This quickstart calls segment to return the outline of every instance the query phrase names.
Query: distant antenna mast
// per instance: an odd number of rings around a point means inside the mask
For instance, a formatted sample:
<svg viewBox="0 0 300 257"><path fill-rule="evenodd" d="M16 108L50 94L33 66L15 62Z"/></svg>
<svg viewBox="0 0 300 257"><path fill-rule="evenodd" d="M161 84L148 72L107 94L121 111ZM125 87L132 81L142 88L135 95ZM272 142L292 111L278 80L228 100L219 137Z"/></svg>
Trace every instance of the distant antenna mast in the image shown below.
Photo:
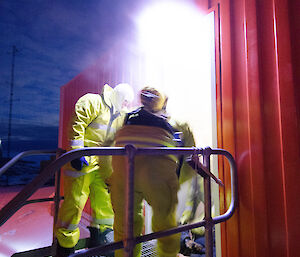
<svg viewBox="0 0 300 257"><path fill-rule="evenodd" d="M9 159L10 155L10 146L11 128L12 110L13 99L13 95L14 79L14 75L15 57L17 51L18 51L15 45L13 45L12 48L12 58L11 75L10 92L10 96L9 113L8 131L8 141L7 156Z"/></svg>

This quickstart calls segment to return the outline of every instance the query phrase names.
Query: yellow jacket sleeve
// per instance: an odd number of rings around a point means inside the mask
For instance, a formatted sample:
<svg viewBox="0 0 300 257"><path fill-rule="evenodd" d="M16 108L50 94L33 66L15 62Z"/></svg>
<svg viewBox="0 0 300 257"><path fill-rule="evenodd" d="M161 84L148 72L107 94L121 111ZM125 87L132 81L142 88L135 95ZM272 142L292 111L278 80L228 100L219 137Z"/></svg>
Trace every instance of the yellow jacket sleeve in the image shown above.
<svg viewBox="0 0 300 257"><path fill-rule="evenodd" d="M100 114L101 108L101 96L97 94L86 94L79 99L75 105L75 112L72 124L72 135L70 143L70 145L72 149L76 149L84 147L85 132L90 123Z"/></svg>
<svg viewBox="0 0 300 257"><path fill-rule="evenodd" d="M171 123L174 129L179 131L182 132L182 138L185 147L195 147L195 142L193 134L188 123L184 122L185 123L181 123L177 121L173 120ZM196 173L190 165L185 162L183 162L180 173L179 182L181 184L190 179L194 176L196 175Z"/></svg>

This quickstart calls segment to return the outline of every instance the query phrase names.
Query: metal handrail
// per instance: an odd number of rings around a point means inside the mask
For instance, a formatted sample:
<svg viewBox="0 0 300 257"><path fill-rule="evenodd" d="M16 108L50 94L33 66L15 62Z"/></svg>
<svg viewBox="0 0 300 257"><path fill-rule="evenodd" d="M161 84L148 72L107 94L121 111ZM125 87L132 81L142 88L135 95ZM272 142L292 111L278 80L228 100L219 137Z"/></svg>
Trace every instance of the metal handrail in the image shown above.
<svg viewBox="0 0 300 257"><path fill-rule="evenodd" d="M219 154L223 155L229 160L231 176L231 202L229 207L225 214L212 218L209 210L206 214L204 220L197 223L185 225L169 230L152 233L134 238L133 235L133 216L132 211L133 201L130 197L126 196L127 207L129 220L128 221L126 231L127 239L122 242L118 242L82 251L71 256L92 256L102 251L114 250L119 249L125 246L125 253L130 257L135 244L181 232L202 226L206 228L206 235L212 233L212 227L216 224L226 220L232 216L237 204L237 175L235 162L231 154L223 149L212 149L208 148L204 149L200 148L174 147L162 148L158 147L148 148L136 148L131 145L123 147L90 147L73 150L63 154L50 164L34 179L27 185L8 203L0 210L0 226L4 224L13 214L23 206L25 201L39 188L45 184L49 178L54 176L55 172L61 167L72 160L82 156L103 155L128 155L129 170L128 174L128 178L133 177L133 160L136 155L184 155L199 154L203 155L207 166L211 154ZM204 189L206 193L210 189L210 176L204 177ZM133 179L127 179L127 185L128 189L133 188ZM208 246L206 256L212 256L211 251ZM211 204L210 194L205 194L208 198L209 204ZM207 239L211 238L206 236L206 242L209 243Z"/></svg>
<svg viewBox="0 0 300 257"><path fill-rule="evenodd" d="M60 151L60 149L56 150L35 150L25 151L20 153L13 158L0 168L0 176L4 173L12 166L18 161L24 157L28 156L39 155L45 155L43 154L52 155L56 155L58 150Z"/></svg>
<svg viewBox="0 0 300 257"><path fill-rule="evenodd" d="M0 168L0 176L5 173L8 169L18 162L18 161L27 156L42 155L54 155L58 156L65 152L67 152L66 151L60 148L58 148L54 150L33 150L21 152L5 164ZM24 201L21 207L24 206L28 204L53 201L55 202L63 199L63 197L60 197L59 194L56 194L55 197L42 198ZM56 219L57 214L58 210L54 215L54 219ZM59 181L58 184L59 186Z"/></svg>
<svg viewBox="0 0 300 257"><path fill-rule="evenodd" d="M85 250L71 255L71 257L86 256L94 256L100 253L124 248L126 257L131 257L133 253L133 249L135 245L144 242L178 233L196 228L198 227L205 226L205 241L206 257L213 257L213 240L212 229L214 225L229 219L233 214L237 206L237 169L234 159L230 153L223 149L199 148L137 148L130 145L126 145L124 150L127 152L128 158L127 190L128 194L126 196L126 209L128 213L126 214L127 222L125 239L123 241L111 243L103 246L99 246L94 248ZM156 232L136 237L133 236L133 196L132 198L133 190L133 181L134 164L133 160L135 155L160 155L162 154L167 155L171 154L176 155L202 154L204 158L204 164L206 168L210 169L210 155L224 155L228 160L230 165L231 183L231 201L228 210L223 214L216 217L212 218L211 213L211 206L210 179L209 175L204 177L205 215L204 219L201 221L196 223L179 226L179 227L163 231Z"/></svg>

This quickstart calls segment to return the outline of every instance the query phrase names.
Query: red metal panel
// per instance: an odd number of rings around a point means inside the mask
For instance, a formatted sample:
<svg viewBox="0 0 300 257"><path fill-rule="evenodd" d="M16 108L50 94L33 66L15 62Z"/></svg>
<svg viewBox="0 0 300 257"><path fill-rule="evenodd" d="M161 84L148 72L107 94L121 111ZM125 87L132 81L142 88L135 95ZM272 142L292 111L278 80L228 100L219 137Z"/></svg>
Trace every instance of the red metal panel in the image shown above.
<svg viewBox="0 0 300 257"><path fill-rule="evenodd" d="M258 25L257 20L256 1L249 0L244 2L243 23L244 31L243 35L244 51L244 55L241 61L245 63L245 86L246 94L244 99L247 99L246 117L240 116L240 120L247 120L247 133L245 136L245 141L249 157L248 163L245 163L241 157L239 162L243 162L250 178L249 187L245 187L245 185L240 185L240 190L244 189L245 194L251 194L251 203L249 200L249 209L245 208L243 213L241 212L245 229L241 229L242 233L251 223L252 229L252 237L255 248L251 244L249 248L241 247L243 256L268 256L268 231L266 207L265 185L267 184L264 172L264 161L262 157L264 153L262 117L261 111L262 101L260 82L259 61L258 53L259 49L259 40L256 32ZM248 235L240 238L248 245ZM248 223L247 212L249 212L251 222ZM246 177L243 183L247 183ZM240 88L237 83L237 90ZM239 154L242 158L242 153Z"/></svg>
<svg viewBox="0 0 300 257"><path fill-rule="evenodd" d="M294 126L296 126L294 133L298 135L298 145L300 145L300 92L299 88L300 82L300 23L299 15L300 11L300 2L297 0L290 0L289 4L290 32L291 44L292 62L294 85L294 91L295 101L297 109L297 118L293 117L298 123ZM300 238L299 232L300 212L299 208L296 207L296 211L292 211L296 203L299 202L299 185L294 182L299 180L299 164L294 163L295 167L289 172L289 176L286 180L288 184L287 186L288 190L287 195L289 199L288 202L288 206L289 229L289 237L293 239ZM290 240L290 254L291 256L299 254L299 242L296 240ZM297 144L296 137L294 138L294 144ZM296 224L291 224L289 223L294 220ZM299 158L299 151L298 153L298 160ZM292 203L294 206L290 206Z"/></svg>
<svg viewBox="0 0 300 257"><path fill-rule="evenodd" d="M211 0L194 0L200 10L206 11L207 10L210 8L211 8Z"/></svg>
<svg viewBox="0 0 300 257"><path fill-rule="evenodd" d="M239 218L240 256L256 256L256 248L252 246L256 243L255 230L256 213L254 210L254 180L256 175L255 168L262 168L261 163L254 162L255 154L259 155L262 151L261 146L261 129L259 117L260 115L259 108L254 108L260 105L260 97L256 89L252 94L252 86L258 82L258 67L257 57L251 53L252 48L255 52L257 48L257 40L255 36L248 39L248 32L256 28L256 20L252 18L248 19L248 12L254 10L248 5L247 7L245 1L238 1L234 7L234 12L239 11L242 15L232 16L232 29L236 39L232 43L235 50L232 66L234 75L233 77L234 95L233 99L235 118L237 122L235 125L235 137L241 139L235 142L236 146L236 156L238 171L244 171L239 173L239 197L244 200L240 202L239 214ZM237 33L235 32L241 27L243 29ZM257 130L252 130L252 127L257 127ZM259 214L260 216L265 215L265 212ZM252 61L254 69L251 68ZM255 145L255 141L259 143Z"/></svg>
<svg viewBox="0 0 300 257"><path fill-rule="evenodd" d="M222 246L223 256L285 256L290 257L299 255L300 247L298 243L299 236L299 214L300 208L296 201L300 193L297 183L299 179L296 173L300 166L299 159L299 116L297 116L297 106L295 100L299 98L293 78L292 70L300 70L290 65L299 62L299 57L292 60L291 54L293 49L290 39L295 27L289 23L296 19L290 15L298 13L290 9L295 3L288 5L288 1L271 0L261 1L249 0L233 1L221 0L221 61L222 65L221 110L223 119L221 133L222 147L228 150L234 145L235 155L238 166L239 197L239 208L237 214L223 227ZM226 119L233 127L224 128L225 118L232 115L232 119ZM233 106L233 111L224 107L229 101ZM232 76L232 81L227 77ZM229 139L224 139L229 134ZM231 55L226 54L231 51Z"/></svg>
<svg viewBox="0 0 300 257"><path fill-rule="evenodd" d="M276 41L277 67L278 87L277 89L279 98L281 145L281 171L283 183L284 204L285 212L285 217L286 240L287 256L296 256L299 252L300 247L298 240L300 237L299 226L300 228L300 207L295 203L299 200L300 190L296 180L300 181L299 176L299 159L300 154L299 147L299 134L297 133L299 126L296 114L296 107L294 95L296 87L294 86L293 81L291 52L290 35L293 32L285 28L289 28L289 24L288 1L284 1L274 0L273 6L274 6L273 10L276 29Z"/></svg>
<svg viewBox="0 0 300 257"><path fill-rule="evenodd" d="M220 26L221 30L220 32L221 38L220 42L221 60L221 75L220 106L217 106L218 116L220 117L217 124L219 129L218 142L219 147L223 148L230 152L235 156L234 135L234 131L233 122L234 118L233 109L233 99L231 63L232 62L231 41L231 37L232 29L230 23L231 22L228 15L230 12L230 0L225 0L220 3ZM239 210L237 210L233 217L228 221L222 224L221 247L222 245L222 256L227 257L238 256L239 252L239 244L236 244L236 240L239 236L239 225L238 227ZM224 162L223 170L220 164L220 178L224 181L226 188L225 192L221 190L220 193L220 210L224 212L228 208L230 200L230 180L228 163Z"/></svg>
<svg viewBox="0 0 300 257"><path fill-rule="evenodd" d="M268 219L269 250L271 253L275 254L275 252L281 256L286 256L286 247L285 243L286 235L285 224L284 219L285 215L283 188L283 184L281 170L281 162L280 121L280 117L278 87L278 68L276 62L277 57L276 48L276 37L274 27L274 23L275 19L273 9L273 3L270 1L260 3L259 8L260 13L259 18L259 23L264 25L259 28L260 39L261 43L261 57L265 59L260 64L261 76L261 83L265 86L262 87L263 103L262 111L263 115L264 137L265 151L272 154L265 154L264 158L265 162L265 167L264 171L266 175L268 183L266 186L267 204Z"/></svg>
<svg viewBox="0 0 300 257"><path fill-rule="evenodd" d="M292 81L290 61L290 46L288 25L288 21L287 17L282 17L281 11L286 12L287 10L283 3L287 1L281 1L282 6L280 9L277 1L270 1L259 4L260 18L260 22L265 25L260 27L261 45L262 49L261 56L261 79L264 102L263 116L264 120L264 138L266 155L264 155L265 163L265 172L267 177L268 185L266 186L267 202L270 248L270 254L276 254L282 256L290 256L290 249L288 232L289 208L287 205L288 198L286 192L290 190L287 186L285 177L291 172L293 174L293 168L287 170L286 166L290 166L293 162L296 164L299 157L299 145L295 144L293 136L296 130L295 124L291 124L298 119L295 115L295 105L293 99Z"/></svg>
<svg viewBox="0 0 300 257"><path fill-rule="evenodd" d="M300 120L300 91L299 87L300 83L300 46L299 48L300 42L300 21L299 17L300 9L300 4L299 0L290 0L289 2L288 0L289 6L289 15L290 25L289 23L290 28L291 48L292 56L292 60L293 76L294 82L295 100L297 108L297 113L298 121ZM298 129L297 128L298 134L299 144L300 146L300 122L298 122Z"/></svg>

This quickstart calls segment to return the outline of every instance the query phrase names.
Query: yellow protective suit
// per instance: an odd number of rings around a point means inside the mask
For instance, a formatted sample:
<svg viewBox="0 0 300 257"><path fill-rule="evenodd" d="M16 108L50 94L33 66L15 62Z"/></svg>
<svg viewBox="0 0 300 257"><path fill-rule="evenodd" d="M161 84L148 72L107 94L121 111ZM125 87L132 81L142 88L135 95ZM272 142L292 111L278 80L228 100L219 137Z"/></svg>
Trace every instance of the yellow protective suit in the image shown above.
<svg viewBox="0 0 300 257"><path fill-rule="evenodd" d="M102 231L109 227L112 227L113 221L113 212L109 194L107 189L106 180L112 173L111 160L111 156L86 156L89 165L84 165L80 171L73 169L69 163L63 169L64 179L64 200L59 211L58 221L55 228L55 233L59 243L62 247L71 248L75 246L79 239L80 234L78 226L80 221L83 209L90 196L92 221L91 226L98 228ZM102 95L96 94L87 94L81 97L77 102L75 106L75 114L73 119L70 137L70 149L76 149L84 147L90 147L109 146L113 139L116 131L123 123L124 119L124 115L114 114L110 97L113 89L105 84Z"/></svg>
<svg viewBox="0 0 300 257"><path fill-rule="evenodd" d="M191 224L202 221L204 217L204 192L203 179L200 175L196 175L188 182L189 184L186 201L185 202L185 207L181 217L180 218L180 223L183 224ZM192 233L197 235L198 236L203 236L205 232L205 227L197 227L199 228L192 229Z"/></svg>
<svg viewBox="0 0 300 257"><path fill-rule="evenodd" d="M187 198L185 201L185 207L181 217L179 221L182 224L190 224L198 222L204 219L204 195L203 178L199 175L196 172L187 162L183 162L181 169L180 175L179 179L180 185L184 183L188 183L189 187L188 186ZM191 129L187 122L180 122L176 120L171 119L170 123L175 130L182 132L182 140L185 147L195 147L195 142L193 134ZM191 231L199 236L203 236L205 231L205 227L198 227Z"/></svg>
<svg viewBox="0 0 300 257"><path fill-rule="evenodd" d="M181 137L182 141L184 147L195 147L195 142L193 134L190 127L188 123L184 122L180 122L177 120L171 119L169 122L175 131L180 132L182 133ZM183 161L180 171L179 182L181 184L193 178L196 174L195 170L187 163Z"/></svg>
<svg viewBox="0 0 300 257"><path fill-rule="evenodd" d="M177 226L176 218L177 194L179 186L178 178L176 172L177 167L176 156L157 155L153 156L142 156L140 155L135 157L134 196L134 235L137 236L141 235L143 226L143 198L147 201L152 208L153 213L152 220L152 228L153 232L169 229ZM168 146L175 146L173 139L173 135L166 130L159 127L136 125L126 125L116 133L116 146L123 146L127 144L132 144L138 147L150 147L155 146L159 147ZM114 226L114 238L116 242L124 239L125 206L125 188L127 160L126 156L112 156L113 173L111 179L111 195L113 208L115 213ZM157 249L159 257L176 257L180 247L180 234L174 234L170 236L158 239ZM141 256L141 245L137 245L134 250L134 256ZM123 250L116 250L115 257L123 256Z"/></svg>

